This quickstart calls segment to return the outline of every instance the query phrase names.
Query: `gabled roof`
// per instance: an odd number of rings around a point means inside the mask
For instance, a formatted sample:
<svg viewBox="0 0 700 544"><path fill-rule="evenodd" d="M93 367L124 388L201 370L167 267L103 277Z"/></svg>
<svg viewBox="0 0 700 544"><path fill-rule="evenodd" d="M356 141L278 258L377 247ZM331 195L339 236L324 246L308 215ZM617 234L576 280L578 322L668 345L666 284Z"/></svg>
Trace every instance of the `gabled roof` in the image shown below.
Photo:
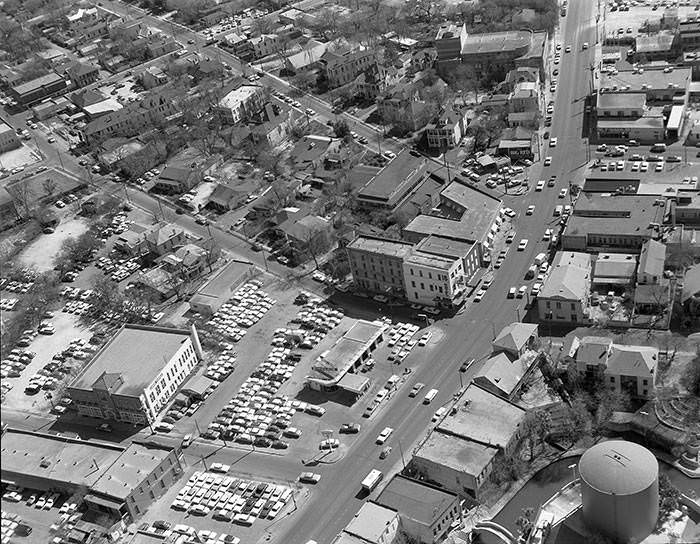
<svg viewBox="0 0 700 544"><path fill-rule="evenodd" d="M658 349L653 347L643 346L635 346L613 345L611 354L609 358L606 370L606 374L611 374L629 376L649 376L654 370L656 366L658 358Z"/></svg>
<svg viewBox="0 0 700 544"><path fill-rule="evenodd" d="M525 346L532 335L537 333L538 325L528 323L514 322L502 329L498 336L493 341L493 347L502 349L513 352L519 352Z"/></svg>
<svg viewBox="0 0 700 544"><path fill-rule="evenodd" d="M89 74L95 71L99 70L99 68L92 64L76 61L72 64L68 70L68 73L73 77L79 77L83 75Z"/></svg>
<svg viewBox="0 0 700 544"><path fill-rule="evenodd" d="M145 239L157 246L160 246L172 238L178 236L184 232L184 230L175 224L168 224L166 225L157 225L144 234Z"/></svg>
<svg viewBox="0 0 700 544"><path fill-rule="evenodd" d="M279 228L285 232L289 236L297 240L302 241L307 240L310 235L314 235L318 232L327 230L330 227L328 221L320 217L313 215L308 215L298 220L291 219L281 224Z"/></svg>
<svg viewBox="0 0 700 544"><path fill-rule="evenodd" d="M572 252L558 252L554 265L539 294L539 298L557 298L565 300L585 300L588 295L588 288L590 277L590 258L588 254Z"/></svg>
<svg viewBox="0 0 700 544"><path fill-rule="evenodd" d="M178 183L182 183L187 181L192 174L193 169L174 166L167 166L164 170L159 177L159 182L164 182L173 181Z"/></svg>

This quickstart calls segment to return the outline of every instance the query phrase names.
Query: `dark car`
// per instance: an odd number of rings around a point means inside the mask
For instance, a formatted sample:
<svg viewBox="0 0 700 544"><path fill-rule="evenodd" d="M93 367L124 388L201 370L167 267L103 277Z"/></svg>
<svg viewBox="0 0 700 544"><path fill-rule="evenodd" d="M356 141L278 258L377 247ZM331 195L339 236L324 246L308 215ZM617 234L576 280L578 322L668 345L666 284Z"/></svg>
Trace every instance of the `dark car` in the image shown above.
<svg viewBox="0 0 700 544"><path fill-rule="evenodd" d="M277 449L286 449L290 446L287 442L280 440L275 440L272 444L272 448Z"/></svg>
<svg viewBox="0 0 700 544"><path fill-rule="evenodd" d="M272 442L270 439L264 436L259 436L255 438L254 443L255 446L264 447L270 447Z"/></svg>
<svg viewBox="0 0 700 544"><path fill-rule="evenodd" d="M347 423L341 425L340 430L339 432L345 434L354 434L359 433L361 427L359 424L355 423Z"/></svg>

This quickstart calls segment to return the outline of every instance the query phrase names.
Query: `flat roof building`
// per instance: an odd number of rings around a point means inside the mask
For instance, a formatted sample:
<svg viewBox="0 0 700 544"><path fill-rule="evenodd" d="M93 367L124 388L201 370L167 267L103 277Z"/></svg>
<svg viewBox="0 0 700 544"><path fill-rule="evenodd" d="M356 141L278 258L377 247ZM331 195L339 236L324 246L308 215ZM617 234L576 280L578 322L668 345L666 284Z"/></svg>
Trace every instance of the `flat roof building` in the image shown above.
<svg viewBox="0 0 700 544"><path fill-rule="evenodd" d="M3 433L0 449L2 456L1 472L3 482L41 491L60 492L69 495L87 490L84 500L89 510L106 513L116 520L134 521L146 511L155 498L162 496L177 480L182 473L184 466L181 450L135 441L125 447L118 445L83 440L29 431L10 429Z"/></svg>
<svg viewBox="0 0 700 544"><path fill-rule="evenodd" d="M312 389L323 391L332 391L343 389L354 395L359 396L369 387L369 380L363 376L356 374L359 367L370 357L372 352L382 340L386 326L382 323L357 320L331 348L320 354L316 361L312 366L312 373L306 377L306 383Z"/></svg>
<svg viewBox="0 0 700 544"><path fill-rule="evenodd" d="M67 89L67 82L63 77L51 71L50 73L27 82L12 86L9 91L11 96L20 104L27 106L53 95L57 94Z"/></svg>
<svg viewBox="0 0 700 544"><path fill-rule="evenodd" d="M398 296L405 296L405 284L403 266L403 261L412 252L412 244L404 241L392 240L366 235L359 235L346 248L353 280L356 286L365 291Z"/></svg>
<svg viewBox="0 0 700 544"><path fill-rule="evenodd" d="M195 327L188 330L125 324L93 358L78 375L68 388L68 392L82 415L110 420L125 421L136 424L148 424L152 423L177 389L194 368L203 355Z"/></svg>
<svg viewBox="0 0 700 544"><path fill-rule="evenodd" d="M254 263L244 261L232 260L222 268L198 290L196 294L192 296L189 303L191 310L205 316L213 315L227 301L228 301L238 286L251 277L255 269Z"/></svg>
<svg viewBox="0 0 700 544"><path fill-rule="evenodd" d="M667 217L667 202L652 195L634 195L627 194L611 195L582 192L576 202L573 214L568 221L562 237L562 246L564 250L583 251L605 251L638 252L646 240L658 236L658 229L654 226L663 224Z"/></svg>
<svg viewBox="0 0 700 544"><path fill-rule="evenodd" d="M359 190L357 195L358 203L362 206L372 208L381 208L392 210L399 206L407 195L430 173L428 160L420 155L416 156L410 150L404 149L393 159L389 162Z"/></svg>
<svg viewBox="0 0 700 544"><path fill-rule="evenodd" d="M377 501L381 504L398 512L403 530L422 544L434 544L443 540L455 522L462 522L462 513L460 501L457 495L432 485L397 474L382 491Z"/></svg>
<svg viewBox="0 0 700 544"><path fill-rule="evenodd" d="M372 501L369 501L364 503L360 509L342 532L360 539L360 542L370 544L392 544L396 538L400 523L398 513L393 509L383 506ZM340 542L347 542L347 540L340 540ZM337 544L339 541L333 541Z"/></svg>

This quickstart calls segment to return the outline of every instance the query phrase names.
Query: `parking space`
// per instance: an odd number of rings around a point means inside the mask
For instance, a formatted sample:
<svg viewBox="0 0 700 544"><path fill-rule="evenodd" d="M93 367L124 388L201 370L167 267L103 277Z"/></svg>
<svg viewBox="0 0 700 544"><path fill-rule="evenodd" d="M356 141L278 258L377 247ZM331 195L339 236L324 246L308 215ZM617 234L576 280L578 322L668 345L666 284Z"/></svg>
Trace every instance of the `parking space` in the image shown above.
<svg viewBox="0 0 700 544"><path fill-rule="evenodd" d="M50 409L51 403L44 393L49 393L57 389L66 377L77 372L81 359L66 363L64 371L57 371L59 366L54 356L69 348L72 341L87 342L91 335L90 331L79 324L77 316L57 311L55 316L45 319L44 323L50 324L51 328L42 330L54 331L46 334L37 334L35 330L26 336L30 344L20 347L17 357L18 366L13 367L18 370L16 377L3 377L3 382L13 386L6 393L4 402L18 410L41 411ZM31 394L27 394L26 390L32 384L39 384L37 388L30 388ZM57 366L52 370L48 370L44 367L53 363ZM20 352L32 355L24 357ZM14 358L12 352L9 357Z"/></svg>
<svg viewBox="0 0 700 544"><path fill-rule="evenodd" d="M226 474L227 466L217 463L210 466L210 471L190 470L185 475L188 479L170 489L152 505L141 520L140 531L157 534L157 529L166 528L176 534L190 536L192 542L203 542L220 541L233 543L258 541L266 532L271 531L288 515L294 512L306 493L298 484L289 482L281 483L232 477Z"/></svg>
<svg viewBox="0 0 700 544"><path fill-rule="evenodd" d="M633 39L641 32L645 32L654 29L648 25L654 25L658 28L659 21L664 15L664 11L668 6L677 9L677 14L680 20L693 13L698 13L698 7L697 2L689 0L682 0L677 2L650 0L637 0L633 2L608 2L606 8L606 38L611 39Z"/></svg>
<svg viewBox="0 0 700 544"><path fill-rule="evenodd" d="M56 493L35 491L19 488L11 485L3 488L3 494L1 504L2 513L3 543L10 542L50 542L58 530L66 530L73 526L81 516L78 512L78 505L69 498ZM5 541L5 536L11 534L10 538Z"/></svg>

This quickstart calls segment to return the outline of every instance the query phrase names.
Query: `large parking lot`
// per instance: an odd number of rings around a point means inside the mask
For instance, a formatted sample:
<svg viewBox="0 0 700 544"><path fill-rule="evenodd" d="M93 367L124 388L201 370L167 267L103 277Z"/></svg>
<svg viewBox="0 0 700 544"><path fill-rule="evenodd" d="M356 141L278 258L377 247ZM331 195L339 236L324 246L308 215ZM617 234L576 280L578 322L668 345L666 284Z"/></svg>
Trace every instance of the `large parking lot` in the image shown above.
<svg viewBox="0 0 700 544"><path fill-rule="evenodd" d="M192 536L196 533L200 540L193 538L193 542L206 542L221 540L233 543L258 541L266 532L275 529L287 516L296 510L297 504L305 499L307 492L296 483L281 483L232 477L226 474L227 466L216 464L209 467L211 471L191 470L148 510L139 525L139 531L155 533L156 529L166 527L174 533ZM230 535L227 540L220 535Z"/></svg>

